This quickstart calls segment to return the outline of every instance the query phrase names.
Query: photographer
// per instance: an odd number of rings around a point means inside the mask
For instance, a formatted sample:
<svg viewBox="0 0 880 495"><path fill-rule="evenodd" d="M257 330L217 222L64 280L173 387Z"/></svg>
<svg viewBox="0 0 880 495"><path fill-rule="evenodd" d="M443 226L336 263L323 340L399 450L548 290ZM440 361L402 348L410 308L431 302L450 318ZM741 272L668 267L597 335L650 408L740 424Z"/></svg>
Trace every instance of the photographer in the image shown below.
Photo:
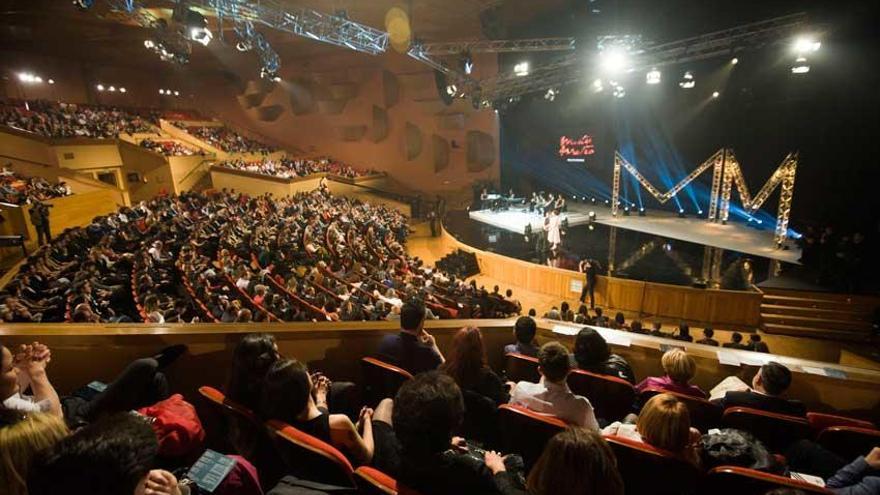
<svg viewBox="0 0 880 495"><path fill-rule="evenodd" d="M50 227L49 222L49 209L54 205L49 205L37 201L30 207L29 212L31 222L37 232L38 240L38 245L41 246L51 241Z"/></svg>

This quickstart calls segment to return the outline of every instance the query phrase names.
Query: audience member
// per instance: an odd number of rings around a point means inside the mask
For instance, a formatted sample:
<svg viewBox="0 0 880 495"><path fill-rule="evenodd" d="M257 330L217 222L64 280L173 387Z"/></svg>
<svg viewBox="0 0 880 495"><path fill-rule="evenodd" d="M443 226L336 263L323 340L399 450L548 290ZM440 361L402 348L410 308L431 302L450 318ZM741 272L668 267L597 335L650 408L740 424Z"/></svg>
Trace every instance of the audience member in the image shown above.
<svg viewBox="0 0 880 495"><path fill-rule="evenodd" d="M365 171L328 159L315 160L307 159L293 159L283 157L275 159L264 158L258 161L247 161L240 159L222 161L218 164L223 167L282 178L290 178L303 177L320 173L326 173L347 178L354 178L377 173L373 170Z"/></svg>
<svg viewBox="0 0 880 495"><path fill-rule="evenodd" d="M52 199L71 195L72 191L65 182L51 183L43 177L25 177L5 168L0 173L0 202L22 205L39 203Z"/></svg>
<svg viewBox="0 0 880 495"><path fill-rule="evenodd" d="M762 341L762 339L760 335L756 333L752 333L749 337L749 344L747 345L749 349L756 352L769 353L769 348L766 343Z"/></svg>
<svg viewBox="0 0 880 495"><path fill-rule="evenodd" d="M731 336L731 342L726 343L722 344L722 347L729 348L747 350L749 349L747 345L741 343L743 338L742 334L738 332L734 332Z"/></svg>
<svg viewBox="0 0 880 495"><path fill-rule="evenodd" d="M836 495L867 495L880 493L880 447L874 447L867 455L859 457L841 469L833 476L827 480L825 486Z"/></svg>
<svg viewBox="0 0 880 495"><path fill-rule="evenodd" d="M238 343L233 352L232 365L225 392L228 398L248 408L252 411L257 411L260 405L264 381L267 373L272 366L280 357L274 336L266 333L252 333L244 336Z"/></svg>
<svg viewBox="0 0 880 495"><path fill-rule="evenodd" d="M395 335L386 335L380 343L378 351L379 356L390 361L414 374L437 369L445 360L444 356L437 346L435 338L424 330L425 308L420 302L411 301L404 304L400 313L400 319L401 331Z"/></svg>
<svg viewBox="0 0 880 495"><path fill-rule="evenodd" d="M715 346L719 346L719 342L713 339L714 334L714 330L710 327L707 326L702 332L704 337L695 343L706 345Z"/></svg>
<svg viewBox="0 0 880 495"><path fill-rule="evenodd" d="M595 314L593 321L593 325L601 327L608 327L608 318L603 315L603 311L601 307L595 307L593 310Z"/></svg>
<svg viewBox="0 0 880 495"><path fill-rule="evenodd" d="M27 495L26 481L32 460L40 452L49 448L69 434L68 429L63 420L55 415L44 413L25 413L13 410L0 408L0 486L4 487L4 495Z"/></svg>
<svg viewBox="0 0 880 495"><path fill-rule="evenodd" d="M590 401L586 398L572 393L567 384L566 380L572 368L570 354L567 348L556 341L543 344L538 353L540 380L538 384L522 381L514 385L511 392L511 403L523 406L540 413L552 414L556 416L570 424L594 430L598 430L598 424Z"/></svg>
<svg viewBox="0 0 880 495"><path fill-rule="evenodd" d="M454 335L448 358L440 367L440 370L452 377L463 393L472 392L490 399L497 405L507 403L510 398L501 379L487 364L482 335L479 329L475 327L466 327L461 329Z"/></svg>
<svg viewBox="0 0 880 495"><path fill-rule="evenodd" d="M625 359L618 355L611 353L610 349L602 335L592 328L582 328L575 339L574 354L577 365L580 369L594 373L621 378L635 385L635 376L631 367Z"/></svg>
<svg viewBox="0 0 880 495"><path fill-rule="evenodd" d="M684 322L680 322L677 335L672 336L673 339L689 342L693 342L693 338L690 334L689 329L689 325Z"/></svg>
<svg viewBox="0 0 880 495"><path fill-rule="evenodd" d="M701 438L699 431L691 427L689 412L685 404L672 395L663 393L655 396L648 400L642 409L635 424L615 422L604 428L602 432L605 435L617 435L639 441L682 457L695 465L699 465L699 446Z"/></svg>
<svg viewBox="0 0 880 495"><path fill-rule="evenodd" d="M653 388L687 395L703 399L707 397L706 393L699 387L689 383L696 373L696 364L693 358L681 349L674 349L664 353L661 359L661 364L666 375L662 377L649 377L645 379L636 386L638 392Z"/></svg>
<svg viewBox="0 0 880 495"><path fill-rule="evenodd" d="M123 133L130 134L155 132L152 122L158 121L155 114L144 117L136 113L109 106L87 105L39 100L33 101L13 101L0 103L0 124L52 138L116 138Z"/></svg>
<svg viewBox="0 0 880 495"><path fill-rule="evenodd" d="M761 367L752 380L752 388L744 391L729 391L720 401L721 408L740 407L747 407L775 413L796 416L806 416L806 410L804 404L799 401L786 399L781 397L791 384L792 376L790 370L781 364L774 362L769 362Z"/></svg>
<svg viewBox="0 0 880 495"><path fill-rule="evenodd" d="M514 327L514 335L516 339L516 343L512 344L507 344L504 349L505 354L512 353L516 353L536 357L538 353L538 348L535 344L535 338L537 327L535 320L529 316L521 316L516 321Z"/></svg>
<svg viewBox="0 0 880 495"><path fill-rule="evenodd" d="M668 338L673 335L666 333L662 331L662 323L659 321L654 321L652 325L652 329L649 335L660 337L664 337Z"/></svg>
<svg viewBox="0 0 880 495"><path fill-rule="evenodd" d="M639 320L633 320L630 324L629 331L634 333L641 334L649 334L649 330L643 329L642 322Z"/></svg>
<svg viewBox="0 0 880 495"><path fill-rule="evenodd" d="M625 322L625 318L623 312L616 312L614 319L611 323L610 327L613 329L622 330L629 330Z"/></svg>

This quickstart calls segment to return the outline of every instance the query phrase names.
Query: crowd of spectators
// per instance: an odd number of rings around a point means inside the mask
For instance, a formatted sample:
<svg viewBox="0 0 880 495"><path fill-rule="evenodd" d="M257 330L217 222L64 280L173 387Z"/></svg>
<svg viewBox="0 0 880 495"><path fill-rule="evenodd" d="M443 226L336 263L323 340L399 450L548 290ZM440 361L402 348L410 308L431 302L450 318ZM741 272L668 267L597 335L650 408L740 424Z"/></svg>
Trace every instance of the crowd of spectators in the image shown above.
<svg viewBox="0 0 880 495"><path fill-rule="evenodd" d="M164 140L155 140L147 138L142 140L139 144L142 147L166 156L190 156L204 154L201 150L188 146L176 141Z"/></svg>
<svg viewBox="0 0 880 495"><path fill-rule="evenodd" d="M408 256L404 248L409 231L406 217L396 210L332 195L323 189L283 199L268 196L253 197L223 192L161 197L95 219L86 227L67 230L46 247L32 254L0 295L0 314L5 321L20 322L128 322L206 321L239 322L369 320L398 319L402 302L414 296L425 300L434 318L476 318L509 316L520 311L517 301L499 294L497 286L493 293L424 265L421 260Z"/></svg>
<svg viewBox="0 0 880 495"><path fill-rule="evenodd" d="M0 103L0 124L52 138L116 138L123 133L131 134L155 132L153 125L157 117L151 114L143 115L115 107L95 105L87 105L40 100L28 101L13 100Z"/></svg>
<svg viewBox="0 0 880 495"><path fill-rule="evenodd" d="M277 150L276 148L251 138L244 136L225 126L189 126L184 122L175 122L175 125L183 129L190 134L223 151L230 153L241 153L262 154L267 155Z"/></svg>
<svg viewBox="0 0 880 495"><path fill-rule="evenodd" d="M19 205L30 204L56 198L67 196L72 194L70 187L63 181L54 184L41 177L25 177L5 168L0 173L0 202Z"/></svg>
<svg viewBox="0 0 880 495"><path fill-rule="evenodd" d="M289 178L302 177L318 173L327 173L348 178L354 178L371 174L373 171L363 171L330 159L292 159L283 157L276 159L263 159L259 161L248 161L240 159L228 160L219 163L219 166L282 178Z"/></svg>

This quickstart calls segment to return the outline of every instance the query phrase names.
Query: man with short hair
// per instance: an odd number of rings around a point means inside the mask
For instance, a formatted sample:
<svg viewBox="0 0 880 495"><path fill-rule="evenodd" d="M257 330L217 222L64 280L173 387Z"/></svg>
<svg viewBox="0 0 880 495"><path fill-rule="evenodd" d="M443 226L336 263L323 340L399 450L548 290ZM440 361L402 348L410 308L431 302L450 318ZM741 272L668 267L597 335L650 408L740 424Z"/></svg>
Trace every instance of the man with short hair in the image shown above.
<svg viewBox="0 0 880 495"><path fill-rule="evenodd" d="M592 405L587 398L572 393L567 384L566 380L572 368L572 362L569 350L558 342L554 341L543 344L538 353L540 380L537 384L523 381L516 384L512 389L510 403L522 406L539 413L551 414L570 424L594 430L599 428Z"/></svg>
<svg viewBox="0 0 880 495"><path fill-rule="evenodd" d="M537 327L535 320L527 316L522 316L517 319L514 326L514 334L517 342L513 344L509 344L504 347L505 354L514 353L535 357L538 355L538 348L534 342Z"/></svg>
<svg viewBox="0 0 880 495"><path fill-rule="evenodd" d="M695 343L706 345L715 346L719 346L719 342L713 338L714 334L714 330L710 327L706 327L703 331L704 338L700 339Z"/></svg>
<svg viewBox="0 0 880 495"><path fill-rule="evenodd" d="M743 339L742 335L738 332L734 332L731 336L731 342L726 343L722 344L722 347L727 348L746 350L750 350L747 344L742 344L742 339Z"/></svg>
<svg viewBox="0 0 880 495"><path fill-rule="evenodd" d="M760 335L756 333L752 333L749 337L750 343L749 341L748 348L751 350L756 352L769 353L769 348L767 344L763 342Z"/></svg>
<svg viewBox="0 0 880 495"><path fill-rule="evenodd" d="M792 379L791 371L783 365L776 362L769 362L761 367L752 380L752 388L744 391L729 391L719 402L722 408L741 407L752 408L774 413L796 416L806 416L806 408L802 402L783 398L781 396L790 386Z"/></svg>
<svg viewBox="0 0 880 495"><path fill-rule="evenodd" d="M410 300L403 305L400 311L400 323L401 329L398 334L385 336L381 341L378 350L379 357L387 360L415 374L436 369L446 360L437 345L435 338L424 330L423 326L426 315L425 306L419 300Z"/></svg>

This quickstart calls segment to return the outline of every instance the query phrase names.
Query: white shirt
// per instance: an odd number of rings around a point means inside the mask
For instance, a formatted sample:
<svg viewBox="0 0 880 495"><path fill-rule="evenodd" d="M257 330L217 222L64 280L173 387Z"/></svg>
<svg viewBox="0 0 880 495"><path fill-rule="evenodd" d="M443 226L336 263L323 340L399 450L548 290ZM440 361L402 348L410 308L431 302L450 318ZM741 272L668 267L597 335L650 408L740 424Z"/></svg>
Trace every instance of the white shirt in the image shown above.
<svg viewBox="0 0 880 495"><path fill-rule="evenodd" d="M47 412L51 407L51 402L47 399L40 401L35 401L34 397L15 393L15 394L7 398L3 402L3 406L8 409L23 412Z"/></svg>
<svg viewBox="0 0 880 495"><path fill-rule="evenodd" d="M635 424L623 423L616 421L602 429L602 435L615 435L636 441L643 442L642 438L639 432L638 432Z"/></svg>
<svg viewBox="0 0 880 495"><path fill-rule="evenodd" d="M542 377L539 383L519 382L514 388L511 393L510 403L523 406L536 412L554 415L567 423L597 431L599 427L591 404L587 398L572 393L567 384L557 384L547 381Z"/></svg>

